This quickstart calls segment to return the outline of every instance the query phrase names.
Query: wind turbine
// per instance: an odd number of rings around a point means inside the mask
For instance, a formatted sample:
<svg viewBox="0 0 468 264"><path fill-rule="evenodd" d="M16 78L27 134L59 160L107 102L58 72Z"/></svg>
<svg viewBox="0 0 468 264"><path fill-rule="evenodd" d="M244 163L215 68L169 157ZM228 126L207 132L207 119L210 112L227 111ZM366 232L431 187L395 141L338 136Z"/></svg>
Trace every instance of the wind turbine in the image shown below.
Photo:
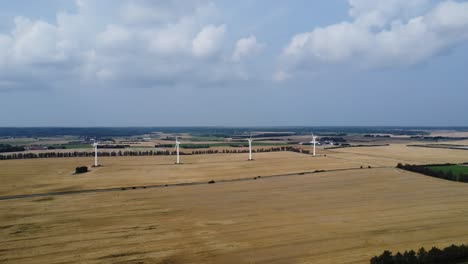
<svg viewBox="0 0 468 264"><path fill-rule="evenodd" d="M249 144L249 159L248 159L249 161L253 160L252 157L252 137L250 136L251 137L247 139Z"/></svg>
<svg viewBox="0 0 468 264"><path fill-rule="evenodd" d="M94 146L95 154L95 158L94 167L98 167L99 166L98 163L98 145L99 143L95 141L97 140L93 139L93 143L92 146Z"/></svg>
<svg viewBox="0 0 468 264"><path fill-rule="evenodd" d="M313 144L313 155L315 158L316 154L316 142L317 136L314 136L314 134L312 134L312 141L309 143Z"/></svg>
<svg viewBox="0 0 468 264"><path fill-rule="evenodd" d="M177 137L176 136L175 148L177 155L177 159L176 164L180 164L179 151L180 142L179 142Z"/></svg>

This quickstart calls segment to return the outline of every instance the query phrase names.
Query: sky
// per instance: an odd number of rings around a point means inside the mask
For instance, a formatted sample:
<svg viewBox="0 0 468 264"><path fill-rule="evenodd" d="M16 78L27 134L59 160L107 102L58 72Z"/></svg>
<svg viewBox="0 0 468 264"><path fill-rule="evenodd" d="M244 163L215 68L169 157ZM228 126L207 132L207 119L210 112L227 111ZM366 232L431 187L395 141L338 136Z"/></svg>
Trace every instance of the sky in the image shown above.
<svg viewBox="0 0 468 264"><path fill-rule="evenodd" d="M117 0L35 1L4 1L0 13L0 126L396 126L468 126L468 67L468 1L400 0L339 0L319 1L297 0L286 1L272 0Z"/></svg>

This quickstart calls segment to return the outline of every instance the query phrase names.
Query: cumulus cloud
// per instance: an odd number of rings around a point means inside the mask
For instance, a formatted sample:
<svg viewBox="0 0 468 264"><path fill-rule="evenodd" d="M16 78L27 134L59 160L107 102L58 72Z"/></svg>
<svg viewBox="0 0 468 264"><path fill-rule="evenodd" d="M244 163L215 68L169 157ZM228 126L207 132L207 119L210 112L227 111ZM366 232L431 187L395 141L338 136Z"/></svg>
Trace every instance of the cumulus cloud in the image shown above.
<svg viewBox="0 0 468 264"><path fill-rule="evenodd" d="M431 5L431 0L388 0L384 1L378 0L379 1L361 0L349 0L348 2L350 6L349 13L350 17L354 18L356 23L365 26L372 26L383 27L388 23L394 20L406 20L425 12Z"/></svg>
<svg viewBox="0 0 468 264"><path fill-rule="evenodd" d="M97 35L97 44L105 48L119 46L129 41L131 37L131 33L126 29L122 27L115 25L110 24L109 26L108 24L106 30L102 32Z"/></svg>
<svg viewBox="0 0 468 264"><path fill-rule="evenodd" d="M36 20L24 17L16 17L11 31L0 33L0 89L26 87L38 87L37 83L46 84L40 86L62 87L63 82L101 84L106 87L151 87L163 85L170 86L182 84L197 85L228 81L243 80L243 70L221 58L230 56L230 52L223 48L227 26L223 23L215 5L211 2L203 0L185 1L178 0L162 1L133 1L127 0L105 1L78 0L75 12L58 12L54 21ZM201 60L207 57L211 60Z"/></svg>
<svg viewBox="0 0 468 264"><path fill-rule="evenodd" d="M248 37L239 39L236 43L234 51L232 55L232 59L235 61L238 61L245 57L247 57L252 54L258 53L262 49L264 45L257 42L257 40L255 36L250 36Z"/></svg>
<svg viewBox="0 0 468 264"><path fill-rule="evenodd" d="M1 36L5 39L10 39L11 43L10 50L4 50L10 54L10 60L17 63L28 64L54 62L66 59L66 50L67 46L65 40L60 39L59 32L56 26L42 21L32 21L23 17L15 17L15 28L11 36Z"/></svg>
<svg viewBox="0 0 468 264"><path fill-rule="evenodd" d="M366 0L349 0L351 21L345 21L327 26L316 28L312 31L295 35L284 50L281 57L281 71L286 71L292 73L297 70L312 69L325 65L349 65L367 68L372 67L384 67L405 66L420 63L440 54L457 45L468 40L468 2L444 1L432 6L430 1L424 0L388 0L384 1Z"/></svg>
<svg viewBox="0 0 468 264"><path fill-rule="evenodd" d="M219 49L223 39L225 32L225 25L216 26L212 25L208 25L201 30L192 41L192 50L194 55L200 57L204 57L212 55L216 53Z"/></svg>

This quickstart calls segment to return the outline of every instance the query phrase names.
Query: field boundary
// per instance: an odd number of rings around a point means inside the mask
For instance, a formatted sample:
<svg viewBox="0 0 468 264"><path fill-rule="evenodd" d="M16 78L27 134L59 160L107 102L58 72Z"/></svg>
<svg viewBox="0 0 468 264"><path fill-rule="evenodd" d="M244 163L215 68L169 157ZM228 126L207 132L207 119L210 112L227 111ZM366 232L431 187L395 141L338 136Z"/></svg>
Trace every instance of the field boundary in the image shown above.
<svg viewBox="0 0 468 264"><path fill-rule="evenodd" d="M94 157L95 153L94 151L77 151L66 151L34 152L27 151L23 152L8 152L0 153L0 162L3 160L13 160L36 159L72 158L79 158ZM98 157L136 157L159 156L175 156L176 152L172 150L149 150L144 151L140 150L102 149L98 153ZM248 148L232 148L230 149L215 150L209 149L197 150L193 150L190 152L186 151L182 151L178 154L185 156L199 155L228 154L244 154L249 152ZM263 148L253 148L252 153L288 152L292 152L309 155L311 150L307 150L293 146L275 146L277 147Z"/></svg>
<svg viewBox="0 0 468 264"><path fill-rule="evenodd" d="M463 150L467 151L468 150L468 146L462 145L455 145L431 144L424 145L420 144L413 144L409 145L406 146L410 147L429 148L437 149L441 149L458 150Z"/></svg>

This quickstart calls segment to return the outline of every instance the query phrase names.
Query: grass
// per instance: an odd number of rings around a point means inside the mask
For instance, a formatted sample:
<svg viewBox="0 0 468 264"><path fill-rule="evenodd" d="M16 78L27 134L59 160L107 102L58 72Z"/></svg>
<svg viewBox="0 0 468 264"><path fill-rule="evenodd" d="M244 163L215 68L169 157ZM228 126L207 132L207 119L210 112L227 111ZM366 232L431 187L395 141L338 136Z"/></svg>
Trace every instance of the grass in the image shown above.
<svg viewBox="0 0 468 264"><path fill-rule="evenodd" d="M197 148L192 148L200 145L204 146L215 147L231 147L235 145L237 146L235 147L249 147L248 142L224 142L222 143L206 143L197 144L183 143L179 146L182 148L187 148L191 149L191 148L195 149ZM291 145L285 142L257 142L253 141L252 146L266 146L264 147L273 146L286 146ZM174 144L166 144L172 146L170 147L174 147ZM199 147L202 148L204 147Z"/></svg>
<svg viewBox="0 0 468 264"><path fill-rule="evenodd" d="M18 145L18 146L27 145L34 143L37 143L37 141L33 140L0 140L0 144L8 144L13 146Z"/></svg>
<svg viewBox="0 0 468 264"><path fill-rule="evenodd" d="M54 147L58 149L62 148L63 146L66 149L89 149L93 148L92 145L88 144L53 144L48 146Z"/></svg>
<svg viewBox="0 0 468 264"><path fill-rule="evenodd" d="M211 147L228 147L232 145L236 145L246 147L248 147L248 142L228 142L224 143L213 143L207 144ZM287 143L279 142L270 143L266 142L254 142L256 141L252 142L252 146L284 146L288 145Z"/></svg>
<svg viewBox="0 0 468 264"><path fill-rule="evenodd" d="M71 144L67 144L63 145L67 149L77 149L92 148L92 146L88 144L75 144L77 145Z"/></svg>
<svg viewBox="0 0 468 264"><path fill-rule="evenodd" d="M458 165L443 165L441 166L430 166L426 167L434 171L447 173L451 171L453 175L457 176L464 175L468 175L468 166Z"/></svg>
<svg viewBox="0 0 468 264"><path fill-rule="evenodd" d="M184 138L184 140L186 140L194 142L199 142L216 141L224 141L224 138L220 137L193 137L189 138Z"/></svg>

